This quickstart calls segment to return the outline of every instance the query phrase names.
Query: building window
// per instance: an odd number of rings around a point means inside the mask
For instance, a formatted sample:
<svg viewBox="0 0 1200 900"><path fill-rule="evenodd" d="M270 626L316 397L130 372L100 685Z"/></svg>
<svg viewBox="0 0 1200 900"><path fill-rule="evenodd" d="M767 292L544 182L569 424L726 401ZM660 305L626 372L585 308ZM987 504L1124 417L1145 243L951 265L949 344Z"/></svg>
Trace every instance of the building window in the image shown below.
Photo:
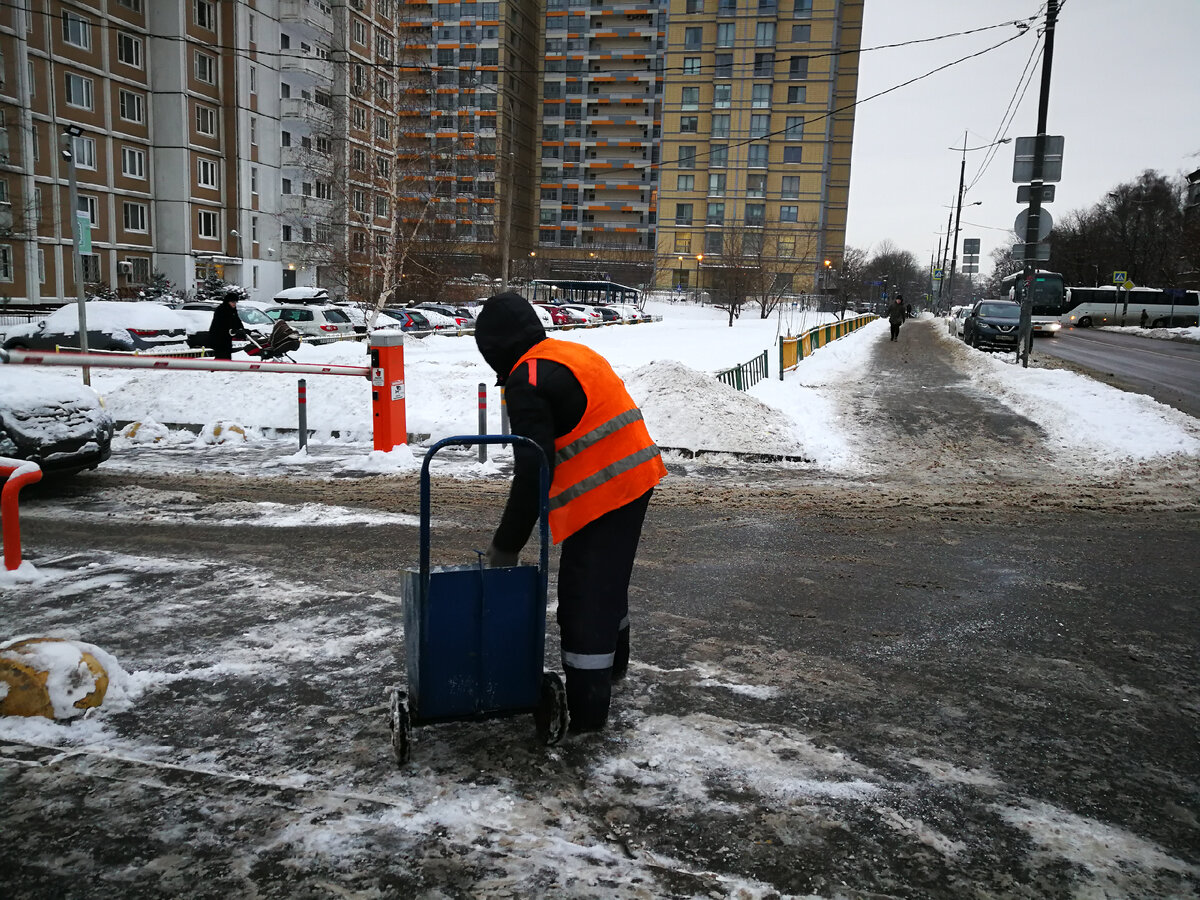
<svg viewBox="0 0 1200 900"><path fill-rule="evenodd" d="M787 140L802 140L805 121L804 117L796 116L787 116L786 121L785 136Z"/></svg>
<svg viewBox="0 0 1200 900"><path fill-rule="evenodd" d="M795 255L796 239L794 236L779 236L777 243L777 256L781 258L791 258Z"/></svg>
<svg viewBox="0 0 1200 900"><path fill-rule="evenodd" d="M146 175L145 163L146 159L144 151L128 147L122 147L122 174L130 178L145 179Z"/></svg>
<svg viewBox="0 0 1200 900"><path fill-rule="evenodd" d="M783 153L783 163L802 163L802 147L797 145L795 146L785 146Z"/></svg>
<svg viewBox="0 0 1200 900"><path fill-rule="evenodd" d="M259 192L258 166L251 166L249 171L250 177L250 191L252 195L257 195Z"/></svg>
<svg viewBox="0 0 1200 900"><path fill-rule="evenodd" d="M683 75L699 75L701 71L701 59L698 57L685 57L683 63Z"/></svg>
<svg viewBox="0 0 1200 900"><path fill-rule="evenodd" d="M258 146L258 129L257 127L258 121L256 117L250 117L249 122L249 143L253 146Z"/></svg>
<svg viewBox="0 0 1200 900"><path fill-rule="evenodd" d="M367 42L366 31L366 27L365 23L355 18L352 25L352 33L354 42L365 47Z"/></svg>
<svg viewBox="0 0 1200 900"><path fill-rule="evenodd" d="M730 128L730 116L727 114L713 114L712 119L711 136L725 138L729 136Z"/></svg>
<svg viewBox="0 0 1200 900"><path fill-rule="evenodd" d="M79 212L87 214L91 227L95 228L99 227L99 223L98 202L96 196L86 195L79 195L77 208Z"/></svg>
<svg viewBox="0 0 1200 900"><path fill-rule="evenodd" d="M125 231L133 232L147 232L147 206L141 203L123 202L123 218Z"/></svg>
<svg viewBox="0 0 1200 900"><path fill-rule="evenodd" d="M704 0L687 0L686 5L686 13L702 13L704 10Z"/></svg>
<svg viewBox="0 0 1200 900"><path fill-rule="evenodd" d="M756 27L755 45L761 47L771 47L775 46L776 26L774 22L759 22Z"/></svg>
<svg viewBox="0 0 1200 900"><path fill-rule="evenodd" d="M795 0L794 11L795 18L810 18L812 15L812 0Z"/></svg>
<svg viewBox="0 0 1200 900"><path fill-rule="evenodd" d="M142 69L142 43L140 39L124 33L119 33L117 39L117 53L119 61L134 68Z"/></svg>
<svg viewBox="0 0 1200 900"><path fill-rule="evenodd" d="M352 152L352 167L357 171L366 171L366 158L365 151L360 148L355 148Z"/></svg>
<svg viewBox="0 0 1200 900"><path fill-rule="evenodd" d="M795 199L799 197L800 176L783 176L781 183L781 197L785 199Z"/></svg>
<svg viewBox="0 0 1200 900"><path fill-rule="evenodd" d="M292 233L292 226L285 224L281 226L281 240L285 242L290 242L293 240Z"/></svg>
<svg viewBox="0 0 1200 900"><path fill-rule="evenodd" d="M751 204L747 203L745 210L745 224L751 226L760 226L764 224L765 218L765 204Z"/></svg>
<svg viewBox="0 0 1200 900"><path fill-rule="evenodd" d="M38 278L40 284L46 284L46 276L45 253L43 249L38 249L37 254ZM0 262L0 277L2 277L2 262Z"/></svg>
<svg viewBox="0 0 1200 900"><path fill-rule="evenodd" d="M391 136L390 121L386 116L376 116L375 121L375 138L382 140L389 140Z"/></svg>
<svg viewBox="0 0 1200 900"><path fill-rule="evenodd" d="M694 190L694 183L695 175L677 175L677 191L690 191Z"/></svg>
<svg viewBox="0 0 1200 900"><path fill-rule="evenodd" d="M118 4L123 7L135 12L142 12L143 7L142 0L117 0Z"/></svg>
<svg viewBox="0 0 1200 900"><path fill-rule="evenodd" d="M215 189L218 185L217 163L215 161L203 158L197 158L197 183L199 187Z"/></svg>
<svg viewBox="0 0 1200 900"><path fill-rule="evenodd" d="M791 39L793 43L811 42L811 25L792 25Z"/></svg>
<svg viewBox="0 0 1200 900"><path fill-rule="evenodd" d="M714 84L713 107L719 109L725 109L730 108L731 104L732 88L732 84Z"/></svg>
<svg viewBox="0 0 1200 900"><path fill-rule="evenodd" d="M681 108L684 110L699 110L699 86L692 87L683 87L681 91Z"/></svg>
<svg viewBox="0 0 1200 900"><path fill-rule="evenodd" d="M754 77L764 77L769 78L774 76L774 53L755 53L754 64Z"/></svg>
<svg viewBox="0 0 1200 900"><path fill-rule="evenodd" d="M677 203L675 209L675 224L685 226L692 224L693 214L693 204L689 203Z"/></svg>
<svg viewBox="0 0 1200 900"><path fill-rule="evenodd" d="M256 94L258 89L257 68L254 66L250 66L248 70L248 74L249 94Z"/></svg>
<svg viewBox="0 0 1200 900"><path fill-rule="evenodd" d="M750 118L750 138L759 138L766 137L769 131L770 116L765 114L753 114Z"/></svg>
<svg viewBox="0 0 1200 900"><path fill-rule="evenodd" d="M92 46L91 33L91 22L87 19L69 12L63 12L63 39L66 44L86 50L91 50Z"/></svg>
<svg viewBox="0 0 1200 900"><path fill-rule="evenodd" d="M124 120L139 123L144 123L144 101L142 95L132 91L121 89L119 93L119 115Z"/></svg>
<svg viewBox="0 0 1200 900"><path fill-rule="evenodd" d="M806 103L806 86L800 85L788 86L788 103Z"/></svg>
<svg viewBox="0 0 1200 900"><path fill-rule="evenodd" d="M215 85L216 81L216 61L214 57L196 50L194 58L194 73L197 80L203 83L211 85Z"/></svg>
<svg viewBox="0 0 1200 900"><path fill-rule="evenodd" d="M708 195L716 197L724 196L726 187L726 173L710 173L709 178Z"/></svg>
<svg viewBox="0 0 1200 900"><path fill-rule="evenodd" d="M257 289L259 288L259 266L255 264L252 268L252 288Z"/></svg>
<svg viewBox="0 0 1200 900"><path fill-rule="evenodd" d="M703 29L700 27L686 27L684 33L684 49L701 49L703 43Z"/></svg>
<svg viewBox="0 0 1200 900"><path fill-rule="evenodd" d="M83 279L85 283L94 283L99 282L101 278L100 259L97 254L81 254Z"/></svg>
<svg viewBox="0 0 1200 900"><path fill-rule="evenodd" d="M681 116L679 128L680 133L697 133L698 129L698 116L693 115L689 116Z"/></svg>
<svg viewBox="0 0 1200 900"><path fill-rule="evenodd" d="M751 144L749 147L748 160L748 164L753 167L766 167L768 164L768 145L764 144Z"/></svg>
<svg viewBox="0 0 1200 900"><path fill-rule="evenodd" d="M717 26L716 47L721 48L730 48L734 47L736 35L736 27L734 23L719 23Z"/></svg>
<svg viewBox="0 0 1200 900"><path fill-rule="evenodd" d="M696 150L695 146L680 146L678 153L678 167L684 169L691 169L695 167Z"/></svg>
<svg viewBox="0 0 1200 900"><path fill-rule="evenodd" d="M378 195L374 198L375 214L376 217L385 218L389 216L389 202L387 196Z"/></svg>
<svg viewBox="0 0 1200 900"><path fill-rule="evenodd" d="M292 180L289 178L281 178L281 195L290 195L292 192Z"/></svg>
<svg viewBox="0 0 1200 900"><path fill-rule="evenodd" d="M733 55L729 53L716 53L714 59L714 78L732 78L733 74Z"/></svg>
<svg viewBox="0 0 1200 900"><path fill-rule="evenodd" d="M789 222L794 223L798 221L798 206L794 205L784 205L780 207L779 222Z"/></svg>
<svg viewBox="0 0 1200 900"><path fill-rule="evenodd" d="M215 12L213 3L208 0L193 0L194 20L195 24L201 28L212 31L216 31Z"/></svg>
<svg viewBox="0 0 1200 900"><path fill-rule="evenodd" d="M198 134L209 136L216 136L217 132L217 120L216 111L212 108L205 106L197 105L196 110L196 130Z"/></svg>
<svg viewBox="0 0 1200 900"><path fill-rule="evenodd" d="M354 106L352 110L352 118L353 126L358 130L366 130L366 111L364 107L358 106Z"/></svg>
<svg viewBox="0 0 1200 900"><path fill-rule="evenodd" d="M376 50L378 55L384 59L390 59L392 55L392 42L390 37L378 32L376 38Z"/></svg>
<svg viewBox="0 0 1200 900"><path fill-rule="evenodd" d="M679 253L690 253L691 243L691 235L687 233L676 233L674 237L674 252Z"/></svg>
<svg viewBox="0 0 1200 900"><path fill-rule="evenodd" d="M88 110L93 110L93 84L92 80L68 71L65 75L65 86L66 92L65 97L67 105Z"/></svg>
<svg viewBox="0 0 1200 900"><path fill-rule="evenodd" d="M718 15L731 15L736 13L737 4L737 0L718 0Z"/></svg>
<svg viewBox="0 0 1200 900"><path fill-rule="evenodd" d="M808 78L808 68L809 58L806 56L792 56L789 61L789 78L795 80L802 80Z"/></svg>
<svg viewBox="0 0 1200 900"><path fill-rule="evenodd" d="M758 109L768 109L770 105L772 85L768 84L754 84L752 88L752 107Z"/></svg>
<svg viewBox="0 0 1200 900"><path fill-rule="evenodd" d="M94 139L86 137L75 137L73 141L73 154L76 167L91 170L96 170L96 147Z"/></svg>
<svg viewBox="0 0 1200 900"><path fill-rule="evenodd" d="M754 198L765 198L766 194L766 174L748 174L746 184L746 196Z"/></svg>
<svg viewBox="0 0 1200 900"><path fill-rule="evenodd" d="M709 168L727 166L728 153L728 149L727 145L711 145L709 153Z"/></svg>
<svg viewBox="0 0 1200 900"><path fill-rule="evenodd" d="M201 238L214 239L219 238L219 218L216 212L204 210L199 210L197 220L198 234Z"/></svg>
<svg viewBox="0 0 1200 900"><path fill-rule="evenodd" d="M379 178L390 178L390 160L386 157L381 155L375 158L375 173Z"/></svg>
<svg viewBox="0 0 1200 900"><path fill-rule="evenodd" d="M7 282L12 282L14 279L14 270L12 248L10 244L0 244L0 281Z"/></svg>
<svg viewBox="0 0 1200 900"><path fill-rule="evenodd" d="M722 202L710 202L707 204L706 219L706 225L723 225L725 217L725 204Z"/></svg>
<svg viewBox="0 0 1200 900"><path fill-rule="evenodd" d="M251 226L251 243L259 243L259 216L251 216L250 220Z"/></svg>

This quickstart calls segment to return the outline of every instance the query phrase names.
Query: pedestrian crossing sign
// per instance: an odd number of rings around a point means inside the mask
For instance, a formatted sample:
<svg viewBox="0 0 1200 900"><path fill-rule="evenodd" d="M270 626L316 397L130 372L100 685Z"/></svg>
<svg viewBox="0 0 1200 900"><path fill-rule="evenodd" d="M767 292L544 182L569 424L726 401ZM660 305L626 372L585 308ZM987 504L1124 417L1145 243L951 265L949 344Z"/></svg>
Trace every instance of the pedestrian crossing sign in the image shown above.
<svg viewBox="0 0 1200 900"><path fill-rule="evenodd" d="M1113 273L1112 280L1114 284L1122 285L1128 278L1126 271L1114 271Z"/></svg>
<svg viewBox="0 0 1200 900"><path fill-rule="evenodd" d="M933 277L936 280L942 280L944 277L944 269L939 268L935 269L934 268Z"/></svg>

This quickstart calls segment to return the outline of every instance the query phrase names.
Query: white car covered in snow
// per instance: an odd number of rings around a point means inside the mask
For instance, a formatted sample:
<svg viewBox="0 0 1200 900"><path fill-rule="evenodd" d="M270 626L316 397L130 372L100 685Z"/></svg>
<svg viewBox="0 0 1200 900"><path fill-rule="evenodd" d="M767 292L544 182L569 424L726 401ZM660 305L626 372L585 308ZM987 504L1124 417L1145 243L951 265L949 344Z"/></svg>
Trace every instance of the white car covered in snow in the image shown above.
<svg viewBox="0 0 1200 900"><path fill-rule="evenodd" d="M186 345L192 322L188 317L154 302L89 301L85 304L88 349L103 351L152 351L157 348L177 348ZM4 349L40 350L78 349L80 345L78 307L72 303L59 308L38 322L9 328L3 345Z"/></svg>
<svg viewBox="0 0 1200 900"><path fill-rule="evenodd" d="M82 384L74 371L47 371L24 366L0 365L0 456L36 462L46 474L66 475L97 466L109 457L114 427L113 418L103 407L95 391Z"/></svg>

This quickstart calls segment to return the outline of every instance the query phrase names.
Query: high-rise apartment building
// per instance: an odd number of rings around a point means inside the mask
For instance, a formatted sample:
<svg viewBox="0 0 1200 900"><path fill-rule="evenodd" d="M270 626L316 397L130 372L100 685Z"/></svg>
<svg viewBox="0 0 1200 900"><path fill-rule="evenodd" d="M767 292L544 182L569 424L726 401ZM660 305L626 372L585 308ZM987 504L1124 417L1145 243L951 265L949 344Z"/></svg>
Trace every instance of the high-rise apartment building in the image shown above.
<svg viewBox="0 0 1200 900"><path fill-rule="evenodd" d="M546 11L539 228L539 252L549 266L584 273L624 262L649 265L653 257L663 57L667 0L569 0L549 0Z"/></svg>
<svg viewBox="0 0 1200 900"><path fill-rule="evenodd" d="M718 292L740 273L752 270L773 282L771 289L806 292L820 286L827 258L836 270L843 251L863 0L671 0L665 67L665 92L655 282L661 287L690 285Z"/></svg>

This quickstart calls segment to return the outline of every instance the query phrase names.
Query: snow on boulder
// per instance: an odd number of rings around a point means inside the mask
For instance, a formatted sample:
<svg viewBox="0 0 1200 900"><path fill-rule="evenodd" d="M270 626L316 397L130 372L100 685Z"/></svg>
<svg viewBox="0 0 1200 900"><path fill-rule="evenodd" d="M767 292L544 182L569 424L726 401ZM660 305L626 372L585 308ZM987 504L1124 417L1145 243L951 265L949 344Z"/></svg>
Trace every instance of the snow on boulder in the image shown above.
<svg viewBox="0 0 1200 900"><path fill-rule="evenodd" d="M658 360L635 370L624 379L628 390L641 409L650 435L661 448L792 456L803 454L795 435L795 424L787 415L705 373L699 372L673 360Z"/></svg>
<svg viewBox="0 0 1200 900"><path fill-rule="evenodd" d="M0 716L38 716L63 721L83 715L87 709L100 706L106 697L125 696L129 691L129 678L115 658L95 645L79 641L48 637L21 637L0 644Z"/></svg>

